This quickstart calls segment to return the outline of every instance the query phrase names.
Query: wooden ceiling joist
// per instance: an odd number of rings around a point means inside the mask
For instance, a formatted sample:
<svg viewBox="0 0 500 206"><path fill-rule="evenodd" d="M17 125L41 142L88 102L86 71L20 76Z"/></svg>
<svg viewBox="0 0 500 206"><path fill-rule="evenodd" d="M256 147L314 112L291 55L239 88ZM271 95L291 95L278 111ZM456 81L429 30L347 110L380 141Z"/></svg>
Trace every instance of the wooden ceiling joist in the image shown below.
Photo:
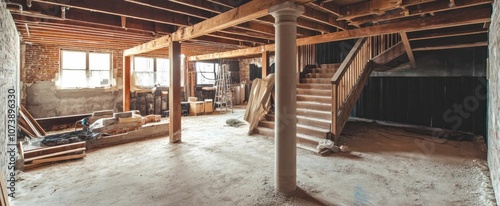
<svg viewBox="0 0 500 206"><path fill-rule="evenodd" d="M491 8L474 8L476 9L463 10L452 13L443 13L438 15L400 21L389 24L377 25L369 27L355 29L327 34L297 39L297 46L312 44L317 44L321 43L351 39L371 36L404 32L420 31L425 30L451 27L463 25L477 24L491 21L490 19ZM190 61L205 60L211 59L215 57L234 58L240 56L246 56L258 54L265 48L266 51L274 51L274 45L266 45L263 47L248 49L243 49L235 51L231 51L214 54L209 54L190 57L188 58Z"/></svg>
<svg viewBox="0 0 500 206"><path fill-rule="evenodd" d="M242 23L264 16L268 14L268 8L283 2L282 0L263 0L261 1L252 1L237 8L232 9L229 11L218 15L212 18L191 26L179 29L179 30L171 34L171 37L166 37L172 41L182 41L187 40L208 34ZM154 50L168 46L169 42L164 39L160 41L154 40L125 51L124 54L129 55L136 54L137 52ZM309 0L295 0L295 2L303 3Z"/></svg>
<svg viewBox="0 0 500 206"><path fill-rule="evenodd" d="M414 48L413 51L426 51L437 50L456 49L470 48L477 47L484 47L488 46L488 42L486 41L481 42L468 43L460 44L456 44L444 45L428 46L424 47Z"/></svg>
<svg viewBox="0 0 500 206"><path fill-rule="evenodd" d="M358 18L352 19L349 25L356 26L358 27L365 24L370 23L381 23L387 21L415 16L425 15L426 14L460 9L480 5L491 4L492 0L455 0L456 3L454 7L449 7L449 1L436 1L415 6L407 7L407 11L400 10L400 12L388 12L381 15L371 15L365 16Z"/></svg>

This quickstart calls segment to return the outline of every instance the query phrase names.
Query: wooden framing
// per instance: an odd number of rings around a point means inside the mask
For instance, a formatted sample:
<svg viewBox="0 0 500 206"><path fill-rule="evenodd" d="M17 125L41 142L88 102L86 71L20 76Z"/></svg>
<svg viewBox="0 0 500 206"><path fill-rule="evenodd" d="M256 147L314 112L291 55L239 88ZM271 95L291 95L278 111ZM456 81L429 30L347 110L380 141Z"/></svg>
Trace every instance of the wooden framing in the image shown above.
<svg viewBox="0 0 500 206"><path fill-rule="evenodd" d="M400 37L401 35L402 42L406 51L408 58L409 58L411 67L414 68L416 67L416 63L411 47L410 43L407 36L406 32L400 32Z"/></svg>
<svg viewBox="0 0 500 206"><path fill-rule="evenodd" d="M284 0L263 0L259 1L252 1L237 8L232 9L227 12L218 15L212 18L191 26L179 29L179 30L171 34L172 41L182 41L187 40L208 34L214 32L261 17L268 14L268 8L274 5L284 2ZM168 38L166 37L148 42L135 47L131 50L127 49L124 53L126 55L137 54L162 48L168 46ZM295 0L293 2L306 2L309 0Z"/></svg>
<svg viewBox="0 0 500 206"><path fill-rule="evenodd" d="M389 24L378 25L374 26L343 31L321 35L308 37L297 39L297 46L312 44L316 44L364 37L394 33L418 31L450 27L482 23L490 21L490 8L481 8L477 9L460 11L416 19L412 19L400 21ZM266 45L265 46L243 49L224 52L201 55L189 57L188 60L191 61L206 60L220 58L233 58L243 56L257 55L264 50L269 51L274 51L274 44Z"/></svg>
<svg viewBox="0 0 500 206"><path fill-rule="evenodd" d="M181 142L181 82L181 72L180 65L181 67L181 62L180 42L172 41L169 45L170 71L169 101L169 139L170 143L177 143Z"/></svg>
<svg viewBox="0 0 500 206"><path fill-rule="evenodd" d="M123 61L123 70L122 74L123 76L123 106L122 110L123 112L130 111L130 93L131 91L130 86L131 70L131 62L133 57L129 56L124 56Z"/></svg>

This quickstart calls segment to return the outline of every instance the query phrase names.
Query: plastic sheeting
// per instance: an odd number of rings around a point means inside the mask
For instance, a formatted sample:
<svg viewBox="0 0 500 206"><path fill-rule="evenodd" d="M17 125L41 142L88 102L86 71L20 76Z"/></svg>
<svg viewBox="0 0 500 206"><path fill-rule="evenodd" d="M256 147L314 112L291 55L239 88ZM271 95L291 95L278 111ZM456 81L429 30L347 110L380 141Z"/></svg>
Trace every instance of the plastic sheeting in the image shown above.
<svg viewBox="0 0 500 206"><path fill-rule="evenodd" d="M248 104L245 113L244 120L250 124L248 134L252 134L254 129L258 124L261 119L267 114L271 107L271 97L274 92L275 78L274 74L270 74L264 79L257 79L253 80L253 83L250 91Z"/></svg>

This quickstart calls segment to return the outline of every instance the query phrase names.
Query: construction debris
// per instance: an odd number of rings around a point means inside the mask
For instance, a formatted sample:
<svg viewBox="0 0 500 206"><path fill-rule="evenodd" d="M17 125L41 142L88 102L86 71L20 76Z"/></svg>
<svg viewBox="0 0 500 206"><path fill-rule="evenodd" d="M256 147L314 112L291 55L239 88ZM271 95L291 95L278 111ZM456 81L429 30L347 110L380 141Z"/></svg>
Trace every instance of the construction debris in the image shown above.
<svg viewBox="0 0 500 206"><path fill-rule="evenodd" d="M248 104L245 113L244 120L250 123L249 130L249 134L253 134L253 129L257 126L260 120L267 114L271 107L271 96L274 92L274 87L275 79L274 74L270 74L264 79L257 79L253 80L252 87L250 93Z"/></svg>
<svg viewBox="0 0 500 206"><path fill-rule="evenodd" d="M321 141L317 147L317 151L320 155L325 156L333 153L344 152L350 152L349 147L345 145L337 146L336 146L334 142L330 140L323 140L325 141Z"/></svg>
<svg viewBox="0 0 500 206"><path fill-rule="evenodd" d="M23 164L22 169L27 170L37 167L49 164L55 162L74 159L80 159L86 156L86 141L81 141L83 142L79 142L51 147L46 147L28 150L24 151L22 144L19 144L19 148Z"/></svg>
<svg viewBox="0 0 500 206"><path fill-rule="evenodd" d="M228 119L227 121L226 119L226 124L229 126L234 127L238 127L245 124L245 123L237 119Z"/></svg>
<svg viewBox="0 0 500 206"><path fill-rule="evenodd" d="M18 126L24 134L32 138L41 137L46 135L45 131L32 116L26 109L25 107L21 105L19 112L19 121Z"/></svg>

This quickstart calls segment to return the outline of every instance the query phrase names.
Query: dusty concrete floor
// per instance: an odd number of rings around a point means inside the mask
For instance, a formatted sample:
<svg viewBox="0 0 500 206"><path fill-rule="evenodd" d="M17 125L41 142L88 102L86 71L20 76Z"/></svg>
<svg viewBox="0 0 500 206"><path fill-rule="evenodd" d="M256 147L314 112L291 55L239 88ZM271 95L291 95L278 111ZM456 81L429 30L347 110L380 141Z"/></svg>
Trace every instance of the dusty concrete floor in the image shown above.
<svg viewBox="0 0 500 206"><path fill-rule="evenodd" d="M244 110L239 109L227 114L183 118L183 144L168 144L168 138L159 138L92 151L84 160L66 162L19 174L17 196L12 205L69 205L73 206L148 205L334 205L496 205L489 178L484 143L477 141L448 141L444 143L434 143L430 137L395 128L363 123L348 123L345 140L352 152L323 157L299 149L297 169L299 190L291 195L277 194L273 188L273 171L274 145L272 139L257 135L247 136L247 126L236 128L224 126L227 118L242 118Z"/></svg>

